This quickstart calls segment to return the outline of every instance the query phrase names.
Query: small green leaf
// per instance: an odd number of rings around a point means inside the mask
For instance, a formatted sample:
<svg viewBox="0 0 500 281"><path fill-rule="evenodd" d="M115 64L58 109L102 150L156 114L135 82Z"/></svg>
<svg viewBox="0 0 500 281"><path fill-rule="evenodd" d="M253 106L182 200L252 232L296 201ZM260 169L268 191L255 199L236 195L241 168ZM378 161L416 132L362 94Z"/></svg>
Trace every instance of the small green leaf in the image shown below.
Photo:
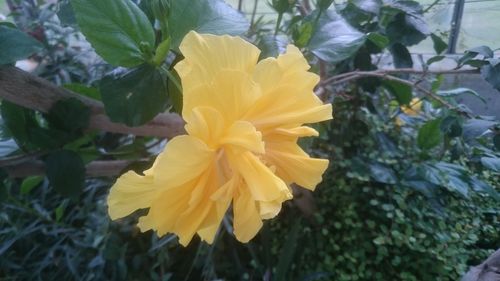
<svg viewBox="0 0 500 281"><path fill-rule="evenodd" d="M500 158L488 157L481 157L481 162L483 166L491 170L496 172L500 172Z"/></svg>
<svg viewBox="0 0 500 281"><path fill-rule="evenodd" d="M64 214L64 213L66 206L65 202L62 202L55 210L55 220L58 222L60 222Z"/></svg>
<svg viewBox="0 0 500 281"><path fill-rule="evenodd" d="M385 165L378 163L371 163L370 165L369 163L370 174L373 179L378 182L389 184L393 184L397 183L397 177L394 171L389 167Z"/></svg>
<svg viewBox="0 0 500 281"><path fill-rule="evenodd" d="M284 52L286 49L287 42L283 40L279 37L268 35L269 36L264 36L262 37L257 45L261 51L260 58L258 59L264 59L270 57L276 57L280 54Z"/></svg>
<svg viewBox="0 0 500 281"><path fill-rule="evenodd" d="M396 99L400 105L410 105L410 103L412 99L412 87L408 85L401 83L397 81L388 80L383 82L383 84Z"/></svg>
<svg viewBox="0 0 500 281"><path fill-rule="evenodd" d="M25 33L14 28L11 28L4 25L0 25L0 65L14 63L19 60L26 58L31 55L41 50L43 46L37 40Z"/></svg>
<svg viewBox="0 0 500 281"><path fill-rule="evenodd" d="M440 128L441 123L441 119L434 119L436 120L431 120L427 122L419 129L417 139L417 143L420 148L425 149L430 149L436 146L441 142L442 138L442 134Z"/></svg>
<svg viewBox="0 0 500 281"><path fill-rule="evenodd" d="M207 0L187 1L171 1L170 10L170 16L168 19L168 23L171 39L172 37L172 47L177 49L181 41L188 32L192 30L202 33L221 35L225 34L232 35L240 35L247 31L250 25L244 16L223 1L219 0Z"/></svg>
<svg viewBox="0 0 500 281"><path fill-rule="evenodd" d="M116 66L133 67L145 62L150 54L143 53L144 45L154 46L155 42L155 36L154 31L146 15L130 0L71 0L71 4L75 14L80 29L99 55L109 63Z"/></svg>
<svg viewBox="0 0 500 281"><path fill-rule="evenodd" d="M37 127L38 125L35 118L33 113L29 110L7 101L3 100L0 107L0 112L5 126L20 147L31 148L33 147L31 143L30 134L30 130Z"/></svg>
<svg viewBox="0 0 500 281"><path fill-rule="evenodd" d="M376 238L373 241L374 244L377 245L381 245L385 243L385 238L380 236Z"/></svg>
<svg viewBox="0 0 500 281"><path fill-rule="evenodd" d="M63 85L63 87L71 91L82 95L99 101L101 100L100 94L98 89L94 87L90 87L82 84L74 83L70 83L72 84L67 84Z"/></svg>
<svg viewBox="0 0 500 281"><path fill-rule="evenodd" d="M167 79L159 70L150 65L143 65L139 67L122 73L116 73L106 76L101 80L100 87L100 91L107 115L115 122L123 123L129 126L139 126L151 120L159 113L165 111L168 99L167 90Z"/></svg>
<svg viewBox="0 0 500 281"><path fill-rule="evenodd" d="M437 55L439 56L434 56L428 59L426 62L427 65L430 65L436 62L438 62L444 59L445 58L447 57L443 55Z"/></svg>
<svg viewBox="0 0 500 281"><path fill-rule="evenodd" d="M322 15L319 20L317 29L312 36L308 46L314 55L327 62L336 63L346 59L354 55L365 42L366 38L365 34L350 26L346 20L331 10L326 10ZM316 16L317 11L312 14L310 20L313 20Z"/></svg>
<svg viewBox="0 0 500 281"><path fill-rule="evenodd" d="M444 52L448 47L447 43L442 40L441 37L440 37L433 33L431 33L431 38L433 42L434 49L438 55Z"/></svg>
<svg viewBox="0 0 500 281"><path fill-rule="evenodd" d="M85 177L85 167L83 161L77 153L67 150L61 150L50 153L46 160L46 171L47 177L52 187L59 193L65 196L76 196L83 190Z"/></svg>
<svg viewBox="0 0 500 281"><path fill-rule="evenodd" d="M158 45L153 60L154 65L159 66L163 63L167 56L170 49L170 38L168 38Z"/></svg>
<svg viewBox="0 0 500 281"><path fill-rule="evenodd" d="M389 42L390 42L388 38L385 36L377 32L371 32L367 34L367 39L369 40L376 45L381 49L383 49L388 46Z"/></svg>
<svg viewBox="0 0 500 281"><path fill-rule="evenodd" d="M30 176L26 178L25 178L21 184L20 190L21 192L21 194L28 194L37 186L43 181L43 177L39 176Z"/></svg>
<svg viewBox="0 0 500 281"><path fill-rule="evenodd" d="M475 91L471 89L467 88L455 88L457 89L446 90L442 90L435 92L439 95L445 97L455 97L457 96L466 94L471 95L476 97L485 103L486 103L486 100L480 95Z"/></svg>

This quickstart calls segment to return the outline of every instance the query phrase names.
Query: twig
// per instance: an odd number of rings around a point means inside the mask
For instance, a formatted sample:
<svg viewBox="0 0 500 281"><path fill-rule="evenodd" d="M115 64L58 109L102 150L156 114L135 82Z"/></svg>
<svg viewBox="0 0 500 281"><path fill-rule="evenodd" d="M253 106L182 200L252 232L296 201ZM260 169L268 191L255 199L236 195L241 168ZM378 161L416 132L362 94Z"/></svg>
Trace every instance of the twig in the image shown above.
<svg viewBox="0 0 500 281"><path fill-rule="evenodd" d="M448 108L457 112L469 118L473 118L472 115L452 105L445 100L441 97L411 81L403 79L390 75L391 71L356 71L351 73L353 74L348 75L344 75L342 79L337 80L329 78L327 81L331 81L330 84L331 85L339 84L366 77L375 77L396 82L407 85L419 91L425 95L433 99L442 104ZM320 84L325 85L325 81L324 81Z"/></svg>
<svg viewBox="0 0 500 281"><path fill-rule="evenodd" d="M410 68L403 68L399 69L382 69L371 71L369 73L382 74L399 74L397 73L406 74L424 74L428 75L451 74L475 74L479 73L479 69L460 69L438 70L421 70ZM359 71L350 72L344 73L330 77L319 82L324 85L330 84L334 81L347 77L359 74ZM367 71L363 73L368 73Z"/></svg>

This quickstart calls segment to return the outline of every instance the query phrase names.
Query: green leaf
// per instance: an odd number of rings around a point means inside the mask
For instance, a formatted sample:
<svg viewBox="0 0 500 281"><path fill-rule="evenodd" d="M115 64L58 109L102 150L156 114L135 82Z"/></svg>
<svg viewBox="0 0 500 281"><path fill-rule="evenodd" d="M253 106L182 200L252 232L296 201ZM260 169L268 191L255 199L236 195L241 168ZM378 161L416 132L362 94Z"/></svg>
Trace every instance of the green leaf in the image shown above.
<svg viewBox="0 0 500 281"><path fill-rule="evenodd" d="M469 53L473 53L481 55L485 58L493 58L494 54L490 47L484 46L480 46L468 50Z"/></svg>
<svg viewBox="0 0 500 281"><path fill-rule="evenodd" d="M42 45L35 39L27 34L16 29L8 27L4 25L0 25L0 65L14 63L19 60L26 58L42 49Z"/></svg>
<svg viewBox="0 0 500 281"><path fill-rule="evenodd" d="M310 22L306 22L293 30L293 38L296 46L300 48L305 47L309 42L312 36L313 30L313 24ZM277 41L279 39L275 37Z"/></svg>
<svg viewBox="0 0 500 281"><path fill-rule="evenodd" d="M388 38L385 36L377 32L371 32L367 34L367 39L369 40L376 45L381 49L384 49L389 43L390 42Z"/></svg>
<svg viewBox="0 0 500 281"><path fill-rule="evenodd" d="M154 47L155 41L154 31L146 15L130 0L71 0L71 4L73 8L80 29L99 55L110 64L117 66L131 67L136 66L148 60L149 54L145 53L145 46Z"/></svg>
<svg viewBox="0 0 500 281"><path fill-rule="evenodd" d="M496 89L500 91L500 64L493 65L491 64L487 64L482 67L481 68L481 73L482 77Z"/></svg>
<svg viewBox="0 0 500 281"><path fill-rule="evenodd" d="M75 26L77 22L76 23L76 18L72 7L69 1L70 0L65 0L67 1L60 1L58 8L57 15L62 25L69 26Z"/></svg>
<svg viewBox="0 0 500 281"><path fill-rule="evenodd" d="M455 97L457 96L466 94L471 95L476 97L485 103L486 103L486 100L480 95L475 91L471 89L467 88L455 88L457 89L446 90L442 90L435 92L439 95L445 97Z"/></svg>
<svg viewBox="0 0 500 281"><path fill-rule="evenodd" d="M280 54L285 52L287 44L288 43L280 38L282 37L271 36L273 35L267 35L269 36L264 36L262 37L257 45L261 51L260 58L258 59L264 59L270 57L276 57Z"/></svg>
<svg viewBox="0 0 500 281"><path fill-rule="evenodd" d="M481 162L483 166L491 170L496 172L500 172L500 158L488 157L481 157Z"/></svg>
<svg viewBox="0 0 500 281"><path fill-rule="evenodd" d="M393 57L394 66L397 68L412 68L413 66L413 61L411 55L409 51L404 45L398 43L396 44L395 44L390 47L390 51Z"/></svg>
<svg viewBox="0 0 500 281"><path fill-rule="evenodd" d="M478 192L482 192L487 194L496 200L500 200L500 195L492 186L485 182L473 176L474 177L470 177L470 182L471 186L474 190Z"/></svg>
<svg viewBox="0 0 500 281"><path fill-rule="evenodd" d="M495 149L500 151L500 134L498 134L494 136L493 139L493 144L495 148Z"/></svg>
<svg viewBox="0 0 500 281"><path fill-rule="evenodd" d="M384 85L389 91L396 99L400 105L410 105L410 103L412 99L412 87L406 84L401 83L397 81L388 80L383 82Z"/></svg>
<svg viewBox="0 0 500 281"><path fill-rule="evenodd" d="M278 261L276 268L276 272L274 280L279 281L283 281L288 280L287 276L293 263L295 253L300 244L299 241L300 236L302 227L301 226L301 220L297 219L291 229L289 234L286 239L284 246L282 248Z"/></svg>
<svg viewBox="0 0 500 281"><path fill-rule="evenodd" d="M20 147L31 148L32 146L30 139L30 130L38 126L32 111L28 110L10 102L3 100L0 107L0 112L5 126L9 131L12 136Z"/></svg>
<svg viewBox="0 0 500 281"><path fill-rule="evenodd" d="M40 176L30 176L26 178L25 178L21 184L20 190L21 192L21 194L28 194L37 186L42 182L44 178Z"/></svg>
<svg viewBox="0 0 500 281"><path fill-rule="evenodd" d="M52 106L47 115L47 120L49 121L50 125L58 129L66 132L72 135L77 135L82 132L83 129L87 128L90 118L90 109L79 100L75 98L69 98L67 99L59 100Z"/></svg>
<svg viewBox="0 0 500 281"><path fill-rule="evenodd" d="M82 84L74 83L70 83L72 84L67 84L63 85L64 88L87 97L97 100L101 101L100 93L98 89L94 87L90 87Z"/></svg>
<svg viewBox="0 0 500 281"><path fill-rule="evenodd" d="M122 73L115 73L106 76L101 80L100 87L100 91L107 115L115 122L123 123L129 126L139 126L151 120L159 113L165 111L168 99L167 90L167 81L165 76L159 70L152 66L148 65L143 65L139 67Z"/></svg>
<svg viewBox="0 0 500 281"><path fill-rule="evenodd" d="M240 35L246 32L250 26L249 23L243 15L231 7L223 1L219 0L199 0L195 1L180 0L176 1L171 1L170 17L168 19L168 23L171 39L172 37L172 47L177 48L184 37L189 31L193 30L198 32L219 35L227 34L230 35Z"/></svg>
<svg viewBox="0 0 500 281"><path fill-rule="evenodd" d="M319 20L317 29L312 36L308 46L314 55L327 62L336 63L346 59L354 55L365 42L366 36L348 24L346 20L332 10L328 10L323 13ZM311 15L313 19L317 12L317 11Z"/></svg>
<svg viewBox="0 0 500 281"><path fill-rule="evenodd" d="M170 49L170 38L168 38L158 45L157 50L156 48L155 54L153 58L153 61L154 65L159 66L161 66L166 58Z"/></svg>
<svg viewBox="0 0 500 281"><path fill-rule="evenodd" d="M383 164L377 163L371 163L370 165L369 163L370 174L373 179L378 182L389 184L396 184L397 182L397 177L394 171L389 167Z"/></svg>
<svg viewBox="0 0 500 281"><path fill-rule="evenodd" d="M169 97L170 103L176 113L180 114L182 113L183 99L182 93L182 89L177 86L173 81L173 79L168 79L167 82L167 86ZM176 79L176 81L180 81L180 77L179 76L175 70L170 70L172 74L174 79Z"/></svg>
<svg viewBox="0 0 500 281"><path fill-rule="evenodd" d="M65 196L76 196L83 190L85 177L85 167L83 161L77 153L67 150L61 150L50 153L46 160L46 171L47 177L52 187L59 193Z"/></svg>
<svg viewBox="0 0 500 281"><path fill-rule="evenodd" d="M380 11L380 19L379 23L385 28L385 31L391 42L398 43L408 46L414 45L425 39L430 33L430 31L423 16L422 6L417 1L383 1L385 2Z"/></svg>
<svg viewBox="0 0 500 281"><path fill-rule="evenodd" d="M460 122L458 118L454 116L446 116L442 121L440 127L442 132L446 134L451 138L455 137L459 137L461 136L463 131Z"/></svg>
<svg viewBox="0 0 500 281"><path fill-rule="evenodd" d="M441 142L442 138L442 134L440 129L441 119L434 119L436 120L431 120L427 122L419 129L417 138L417 142L418 146L422 149L430 149L436 146Z"/></svg>
<svg viewBox="0 0 500 281"><path fill-rule="evenodd" d="M433 47L437 54L440 54L444 52L448 47L447 43L442 40L441 37L440 37L433 33L431 33L431 38L433 42Z"/></svg>
<svg viewBox="0 0 500 281"><path fill-rule="evenodd" d="M447 57L443 55L437 55L439 56L434 56L428 59L426 62L427 65L431 65L433 63L438 62L444 59L445 58Z"/></svg>
<svg viewBox="0 0 500 281"><path fill-rule="evenodd" d="M58 206L55 210L55 220L59 223L62 218L64 214L65 206L64 202Z"/></svg>
<svg viewBox="0 0 500 281"><path fill-rule="evenodd" d="M479 119L470 119L465 122L463 127L464 131L464 137L466 141L476 138L482 135L488 130L498 123L497 122Z"/></svg>

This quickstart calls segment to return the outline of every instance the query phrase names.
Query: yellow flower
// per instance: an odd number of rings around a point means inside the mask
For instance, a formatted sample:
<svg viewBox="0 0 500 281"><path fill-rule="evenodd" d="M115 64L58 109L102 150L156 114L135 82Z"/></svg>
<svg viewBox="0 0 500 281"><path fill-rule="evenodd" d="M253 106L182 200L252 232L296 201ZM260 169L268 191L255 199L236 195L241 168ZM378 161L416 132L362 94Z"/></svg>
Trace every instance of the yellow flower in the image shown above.
<svg viewBox="0 0 500 281"><path fill-rule="evenodd" d="M159 236L169 233L177 233L181 244L187 245L196 233L204 240L211 244L226 212L232 204L234 234L239 241L246 242L253 238L262 226L262 220L272 218L278 214L284 201L292 198L290 184L295 183L311 190L320 182L329 160L311 158L297 144L298 137L317 136L318 132L304 124L319 122L333 118L331 105L325 105L315 96L313 89L319 80L318 76L308 71L309 65L299 50L293 46L288 46L286 53L276 58L267 58L257 63L260 51L256 47L240 38L228 36L202 35L190 31L181 44L180 49L185 58L174 67L182 79L183 95L183 117L186 122L185 128L188 134L176 137L168 142L163 152L159 154L153 166L142 175L131 172L122 175L111 189L108 199L109 214L112 219L117 219L128 215L138 209L149 208L148 214L138 220L141 231L156 230Z"/></svg>
<svg viewBox="0 0 500 281"><path fill-rule="evenodd" d="M412 116L417 116L420 114L422 105L422 101L418 98L413 98L410 103L409 106L402 106L400 107L402 112L407 115ZM395 121L397 126L401 126L405 124L405 122L398 116Z"/></svg>

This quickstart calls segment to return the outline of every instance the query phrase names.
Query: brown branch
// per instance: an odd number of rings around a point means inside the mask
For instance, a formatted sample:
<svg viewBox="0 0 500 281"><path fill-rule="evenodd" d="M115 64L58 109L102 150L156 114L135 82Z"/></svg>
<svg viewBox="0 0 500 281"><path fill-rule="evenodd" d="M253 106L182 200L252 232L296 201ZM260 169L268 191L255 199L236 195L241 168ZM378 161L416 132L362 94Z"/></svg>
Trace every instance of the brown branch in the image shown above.
<svg viewBox="0 0 500 281"><path fill-rule="evenodd" d="M120 160L110 160L108 161L94 161L90 163L86 166L86 175L89 177L106 177L115 176L119 174L124 169L134 161ZM24 162L9 166L4 168L8 174L12 178L21 178L29 176L40 175L45 175L45 162L38 160L34 161Z"/></svg>
<svg viewBox="0 0 500 281"><path fill-rule="evenodd" d="M45 80L23 71L14 67L0 67L0 98L4 99L18 105L45 113L48 112L54 103L61 99L71 98L75 98L83 102L91 111L91 116L89 124L89 129L95 129L110 132L143 136L151 136L165 138L170 138L184 133L184 122L180 116L176 114L166 113L160 114L147 124L137 127L131 127L121 124L112 122L105 113L103 103L72 92L52 84Z"/></svg>

